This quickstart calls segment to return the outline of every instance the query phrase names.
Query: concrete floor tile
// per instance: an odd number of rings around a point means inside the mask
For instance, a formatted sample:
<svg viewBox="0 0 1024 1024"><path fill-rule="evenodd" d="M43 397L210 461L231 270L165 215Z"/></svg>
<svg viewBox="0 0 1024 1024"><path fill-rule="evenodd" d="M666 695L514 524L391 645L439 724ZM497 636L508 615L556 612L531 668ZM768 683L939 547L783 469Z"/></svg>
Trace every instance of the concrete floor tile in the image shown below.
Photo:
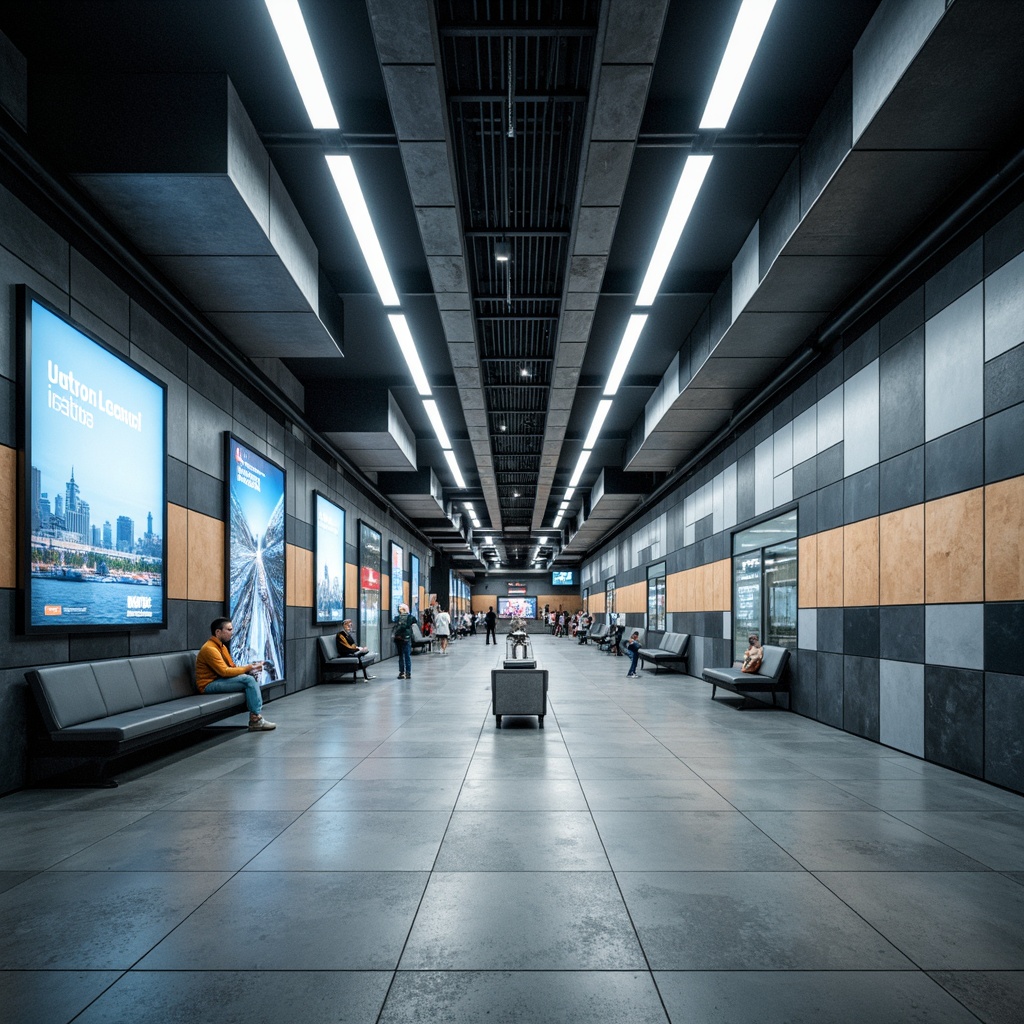
<svg viewBox="0 0 1024 1024"><path fill-rule="evenodd" d="M459 796L461 780L405 779L361 780L346 778L334 785L312 808L317 811L402 810L431 811L452 811Z"/></svg>
<svg viewBox="0 0 1024 1024"><path fill-rule="evenodd" d="M122 975L116 971L48 971L0 971L0 1002L4 1024L64 1024L73 1019Z"/></svg>
<svg viewBox="0 0 1024 1024"><path fill-rule="evenodd" d="M428 876L419 872L258 872L237 874L140 962L139 969L185 971L218 970L256 971L271 970L394 970Z"/></svg>
<svg viewBox="0 0 1024 1024"><path fill-rule="evenodd" d="M145 816L147 811L94 811L44 812L27 810L7 813L0 817L0 869L7 871L28 871L43 870L93 845Z"/></svg>
<svg viewBox="0 0 1024 1024"><path fill-rule="evenodd" d="M542 785L530 786L517 780L499 779L466 779L458 798L457 811L580 811L588 809L580 783L576 780L544 780Z"/></svg>
<svg viewBox="0 0 1024 1024"><path fill-rule="evenodd" d="M1024 971L967 971L961 972L945 971L933 972L929 975L938 984L987 1024L1019 1024L1024 1006Z"/></svg>
<svg viewBox="0 0 1024 1024"><path fill-rule="evenodd" d="M706 782L689 778L675 779L646 779L608 780L588 779L581 782L590 810L627 811L631 810L668 811L699 810L732 810L731 805Z"/></svg>

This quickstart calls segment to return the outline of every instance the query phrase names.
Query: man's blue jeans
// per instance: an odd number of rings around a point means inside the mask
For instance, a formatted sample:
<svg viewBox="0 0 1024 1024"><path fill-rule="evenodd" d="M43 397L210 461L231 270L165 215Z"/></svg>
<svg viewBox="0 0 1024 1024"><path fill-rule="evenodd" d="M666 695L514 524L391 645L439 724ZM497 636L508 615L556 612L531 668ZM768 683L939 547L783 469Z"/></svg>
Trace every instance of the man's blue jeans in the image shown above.
<svg viewBox="0 0 1024 1024"><path fill-rule="evenodd" d="M260 714L263 704L260 687L257 681L252 675L244 674L236 676L216 678L205 687L204 693L219 693L244 692L248 709L251 714L256 715Z"/></svg>
<svg viewBox="0 0 1024 1024"><path fill-rule="evenodd" d="M399 674L411 675L411 640L407 639L399 639L396 643L399 661Z"/></svg>

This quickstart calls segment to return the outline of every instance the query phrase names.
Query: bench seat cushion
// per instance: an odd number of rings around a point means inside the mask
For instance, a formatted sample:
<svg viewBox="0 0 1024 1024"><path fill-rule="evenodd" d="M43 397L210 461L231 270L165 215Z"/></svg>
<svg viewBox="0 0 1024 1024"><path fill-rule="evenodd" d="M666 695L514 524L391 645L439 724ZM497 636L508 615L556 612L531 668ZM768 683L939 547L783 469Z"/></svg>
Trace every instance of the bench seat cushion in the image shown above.
<svg viewBox="0 0 1024 1024"><path fill-rule="evenodd" d="M743 673L739 668L705 668L703 671L703 676L706 680L720 682L730 684L735 684L741 682L745 679L754 682L758 681L758 674Z"/></svg>
<svg viewBox="0 0 1024 1024"><path fill-rule="evenodd" d="M80 741L87 740L109 742L125 742L135 740L190 721L203 718L201 709L195 697L186 697L155 706L127 711L103 718L66 727L55 734L53 738L60 741Z"/></svg>

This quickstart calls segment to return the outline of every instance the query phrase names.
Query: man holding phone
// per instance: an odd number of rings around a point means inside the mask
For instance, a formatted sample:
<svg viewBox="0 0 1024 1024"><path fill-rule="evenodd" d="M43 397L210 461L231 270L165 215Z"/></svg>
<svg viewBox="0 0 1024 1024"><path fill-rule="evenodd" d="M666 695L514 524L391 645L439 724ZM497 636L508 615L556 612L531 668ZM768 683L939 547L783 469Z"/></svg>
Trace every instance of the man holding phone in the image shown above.
<svg viewBox="0 0 1024 1024"><path fill-rule="evenodd" d="M215 618L211 624L211 637L199 651L196 663L196 684L200 693L244 692L249 713L248 731L269 731L276 728L276 724L266 720L261 713L263 701L259 684L254 674L262 670L264 663L260 661L243 666L236 666L230 653L229 647L233 632L233 623L229 618Z"/></svg>

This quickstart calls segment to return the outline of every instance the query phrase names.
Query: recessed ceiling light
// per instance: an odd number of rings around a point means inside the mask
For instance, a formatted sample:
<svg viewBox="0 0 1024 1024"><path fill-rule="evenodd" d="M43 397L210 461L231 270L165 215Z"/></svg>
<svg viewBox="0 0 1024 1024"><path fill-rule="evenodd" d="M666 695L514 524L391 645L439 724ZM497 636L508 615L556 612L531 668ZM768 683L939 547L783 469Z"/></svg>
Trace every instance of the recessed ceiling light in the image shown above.
<svg viewBox="0 0 1024 1024"><path fill-rule="evenodd" d="M332 104L297 0L265 0L269 12L292 74L313 128L335 130L340 127Z"/></svg>
<svg viewBox="0 0 1024 1024"><path fill-rule="evenodd" d="M405 316L401 314L389 314L388 318L398 342L419 394L425 396L431 395L431 389L421 362L410 330Z"/></svg>
<svg viewBox="0 0 1024 1024"><path fill-rule="evenodd" d="M737 17L699 126L703 130L724 129L727 124L777 0L744 0Z"/></svg>
<svg viewBox="0 0 1024 1024"><path fill-rule="evenodd" d="M457 462L454 451L449 450L445 450L444 455L447 461L455 479L456 485L459 489L465 489L466 485Z"/></svg>
<svg viewBox="0 0 1024 1024"><path fill-rule="evenodd" d="M425 399L423 404L442 449L451 449L451 444L445 429L444 424L435 401L430 399Z"/></svg>
<svg viewBox="0 0 1024 1024"><path fill-rule="evenodd" d="M531 373L529 369L524 366L520 371L520 377L525 378L531 378Z"/></svg>
<svg viewBox="0 0 1024 1024"><path fill-rule="evenodd" d="M649 316L645 313L631 315L624 331L614 363L609 375L604 391L605 396L614 395L617 391L629 361ZM575 486L578 481L574 480L571 485Z"/></svg>
<svg viewBox="0 0 1024 1024"><path fill-rule="evenodd" d="M511 244L507 241L496 241L494 245L494 257L497 262L505 263L510 261L511 253Z"/></svg>
<svg viewBox="0 0 1024 1024"><path fill-rule="evenodd" d="M612 405L611 399L602 399L599 403L586 439L584 442L584 448L589 449L593 448L599 435L600 431Z"/></svg>
<svg viewBox="0 0 1024 1024"><path fill-rule="evenodd" d="M499 425L499 430L504 433L507 429L507 427L505 423L503 423Z"/></svg>
<svg viewBox="0 0 1024 1024"><path fill-rule="evenodd" d="M387 265L350 157L346 155L327 155L325 158L340 195L359 245L384 306L399 306L400 302Z"/></svg>

